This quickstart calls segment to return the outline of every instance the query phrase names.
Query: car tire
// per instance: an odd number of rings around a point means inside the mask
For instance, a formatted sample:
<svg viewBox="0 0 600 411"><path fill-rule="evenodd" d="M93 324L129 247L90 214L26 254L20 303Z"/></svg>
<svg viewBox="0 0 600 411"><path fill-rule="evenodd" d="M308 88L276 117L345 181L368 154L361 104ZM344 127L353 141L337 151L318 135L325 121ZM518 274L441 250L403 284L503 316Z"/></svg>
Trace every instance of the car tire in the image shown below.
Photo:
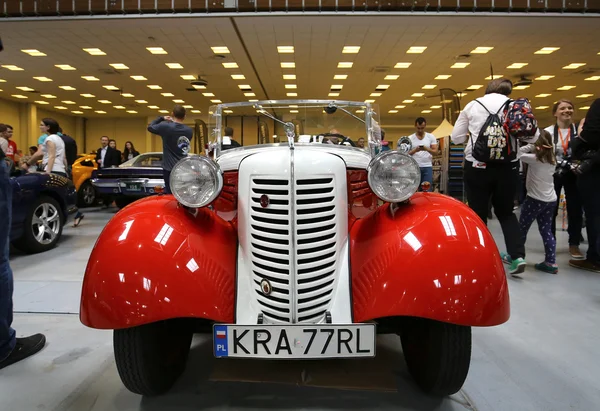
<svg viewBox="0 0 600 411"><path fill-rule="evenodd" d="M63 212L58 202L52 197L41 195L33 204L26 217L24 224L24 235L12 243L19 249L30 254L38 253L47 251L55 247L61 237L64 224L64 219Z"/></svg>
<svg viewBox="0 0 600 411"><path fill-rule="evenodd" d="M90 207L96 205L98 198L96 191L90 180L87 180L81 185L77 191L77 205L80 207Z"/></svg>
<svg viewBox="0 0 600 411"><path fill-rule="evenodd" d="M113 339L115 360L120 378L127 389L132 392L146 396L155 396L167 392L174 384L185 369L191 344L193 333L177 320L168 320L114 331Z"/></svg>
<svg viewBox="0 0 600 411"><path fill-rule="evenodd" d="M120 197L115 199L115 203L118 208L121 209L134 202L137 199L132 199L125 197Z"/></svg>
<svg viewBox="0 0 600 411"><path fill-rule="evenodd" d="M411 318L402 328L400 333L403 351L408 369L417 384L424 392L436 396L447 396L458 392L462 387L466 379L469 370L471 357L471 327L452 324L419 318Z"/></svg>

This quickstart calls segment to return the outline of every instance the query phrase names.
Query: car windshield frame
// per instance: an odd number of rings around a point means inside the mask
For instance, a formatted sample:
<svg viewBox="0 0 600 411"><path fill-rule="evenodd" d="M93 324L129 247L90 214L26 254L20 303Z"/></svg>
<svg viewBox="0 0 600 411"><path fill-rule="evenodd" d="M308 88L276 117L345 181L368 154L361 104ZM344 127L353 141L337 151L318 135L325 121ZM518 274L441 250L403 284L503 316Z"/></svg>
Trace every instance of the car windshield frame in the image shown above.
<svg viewBox="0 0 600 411"><path fill-rule="evenodd" d="M159 152L151 152L149 153L143 153L119 165L119 167L130 167L151 168L162 168L163 153ZM144 160L142 159L146 157L150 157L153 156L161 157L161 165L159 166L152 166L138 165L137 163Z"/></svg>
<svg viewBox="0 0 600 411"><path fill-rule="evenodd" d="M292 106L298 107L298 111L304 108L315 109L322 109L333 108L337 111L344 112L347 117L364 123L367 140L367 151L373 158L381 149L381 128L378 105L366 102L338 100L303 99L289 99L285 100L266 100L223 103L209 107L209 127L210 131L208 146L208 152L215 161L224 153L221 147L223 140L223 131L225 127L223 120L227 110L238 108L251 108L256 110L258 116L263 116L283 125L287 135L279 143L265 144L255 144L232 149L235 150L243 150L249 148L272 146L279 146L289 144L290 146L308 144L301 142L293 129L293 123L277 119L268 111L274 109L288 109ZM352 112L358 109L363 111L359 116ZM347 147L343 145L334 147ZM294 138L289 138L291 133Z"/></svg>

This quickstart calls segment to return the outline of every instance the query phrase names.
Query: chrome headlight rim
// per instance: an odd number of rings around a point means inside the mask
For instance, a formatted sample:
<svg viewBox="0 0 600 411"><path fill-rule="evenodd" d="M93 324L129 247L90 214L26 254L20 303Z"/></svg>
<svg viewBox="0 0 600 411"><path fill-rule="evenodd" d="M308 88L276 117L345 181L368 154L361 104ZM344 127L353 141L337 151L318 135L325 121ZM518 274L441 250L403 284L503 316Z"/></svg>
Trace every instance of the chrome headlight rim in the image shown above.
<svg viewBox="0 0 600 411"><path fill-rule="evenodd" d="M367 179L369 186L376 196L384 202L393 203L398 203L403 202L411 198L418 190L420 183L420 167L413 157L405 153L394 150L390 150L379 154L371 160L367 168ZM419 179L414 183L414 187L407 191L405 195L399 198L392 198L388 197L384 194L380 193L375 190L375 184L373 181L374 174L373 169L376 163L387 157L391 157L392 156L400 156L408 160L410 164L409 167L414 167L419 174Z"/></svg>
<svg viewBox="0 0 600 411"><path fill-rule="evenodd" d="M172 168L169 180L171 189L171 192L178 202L190 208L203 208L212 203L220 194L224 186L223 174L218 164L208 157L199 155L191 155L182 159ZM200 162L206 164L210 169L211 174L215 179L215 186L216 188L208 199L201 203L192 203L182 198L180 194L174 188L173 179L176 175L177 168L180 167L189 162Z"/></svg>

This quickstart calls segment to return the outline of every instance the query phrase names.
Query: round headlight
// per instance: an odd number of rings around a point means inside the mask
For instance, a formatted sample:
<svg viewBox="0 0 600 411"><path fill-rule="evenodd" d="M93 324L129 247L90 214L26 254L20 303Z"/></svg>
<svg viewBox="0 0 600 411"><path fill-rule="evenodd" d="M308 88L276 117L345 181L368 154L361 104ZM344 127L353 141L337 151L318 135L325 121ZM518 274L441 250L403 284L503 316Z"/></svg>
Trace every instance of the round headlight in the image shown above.
<svg viewBox="0 0 600 411"><path fill-rule="evenodd" d="M186 206L196 208L203 207L211 203L219 194L223 186L223 181L222 174L219 167L213 160L203 156L190 156L179 161L173 168L170 175L170 183L171 191L180 203Z"/></svg>
<svg viewBox="0 0 600 411"><path fill-rule="evenodd" d="M397 151L390 150L379 155L372 160L368 168L368 181L369 185L375 194L382 200L388 202L401 202L408 199L417 191L421 178L419 166L411 156Z"/></svg>

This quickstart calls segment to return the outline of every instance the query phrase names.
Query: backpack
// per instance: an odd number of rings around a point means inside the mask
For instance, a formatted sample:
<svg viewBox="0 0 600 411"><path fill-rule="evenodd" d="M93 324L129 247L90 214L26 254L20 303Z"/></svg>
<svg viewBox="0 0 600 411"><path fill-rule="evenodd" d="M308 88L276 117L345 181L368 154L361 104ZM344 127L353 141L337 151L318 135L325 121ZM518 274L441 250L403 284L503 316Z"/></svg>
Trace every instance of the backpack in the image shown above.
<svg viewBox="0 0 600 411"><path fill-rule="evenodd" d="M507 135L511 136L519 140L531 138L535 135L538 129L538 125L532 110L529 100L526 98L517 98L519 99L509 101L504 112L504 127Z"/></svg>
<svg viewBox="0 0 600 411"><path fill-rule="evenodd" d="M474 100L483 107L488 112L488 116L484 124L480 130L475 143L471 138L472 152L472 156L477 160L485 163L494 164L504 164L509 163L516 159L517 151L514 147L514 139L505 131L504 122L500 117L500 113L504 111L511 100L507 100L495 113L490 112L478 99Z"/></svg>

